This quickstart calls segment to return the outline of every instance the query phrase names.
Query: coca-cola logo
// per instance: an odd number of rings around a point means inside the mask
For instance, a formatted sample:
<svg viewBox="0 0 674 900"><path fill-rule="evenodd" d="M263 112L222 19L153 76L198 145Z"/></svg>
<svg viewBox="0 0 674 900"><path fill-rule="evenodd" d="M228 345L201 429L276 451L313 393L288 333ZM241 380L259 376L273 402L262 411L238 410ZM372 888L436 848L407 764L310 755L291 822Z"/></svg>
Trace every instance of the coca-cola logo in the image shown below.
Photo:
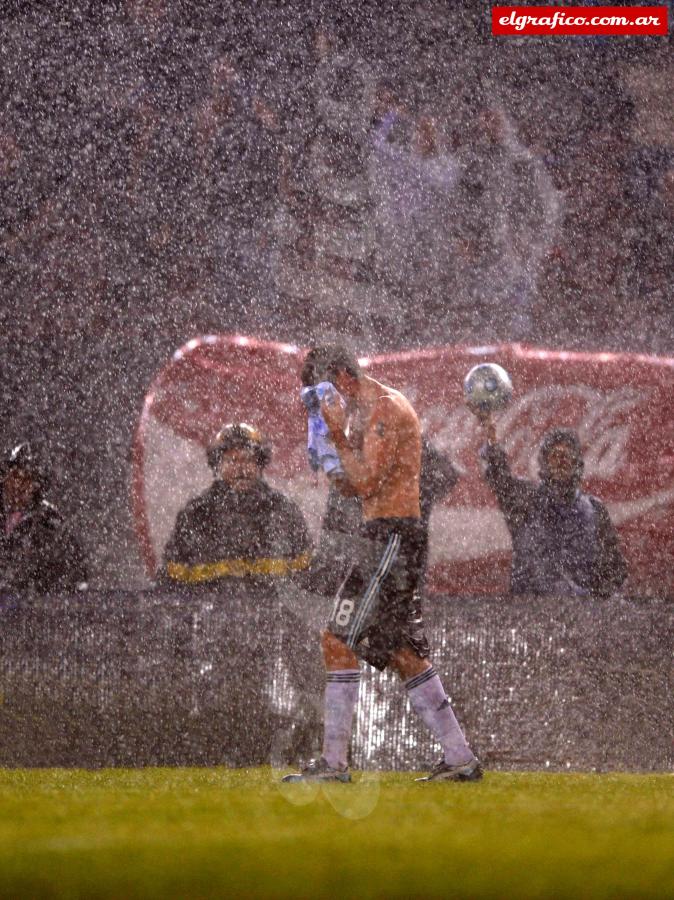
<svg viewBox="0 0 674 900"><path fill-rule="evenodd" d="M629 459L628 447L638 409L648 404L651 390L625 387L604 391L583 384L571 385L550 384L530 390L513 400L508 408L494 416L499 441L508 453L513 470L528 477L536 477L538 466L536 450L543 434L550 429L564 424L572 426L577 430L583 449L586 476L602 480L610 480L626 469ZM438 404L421 412L423 428L437 447L447 452L464 475L472 467L476 444L481 440L480 428L475 416L461 404L449 409ZM416 386L410 386L403 392L411 399L420 393Z"/></svg>

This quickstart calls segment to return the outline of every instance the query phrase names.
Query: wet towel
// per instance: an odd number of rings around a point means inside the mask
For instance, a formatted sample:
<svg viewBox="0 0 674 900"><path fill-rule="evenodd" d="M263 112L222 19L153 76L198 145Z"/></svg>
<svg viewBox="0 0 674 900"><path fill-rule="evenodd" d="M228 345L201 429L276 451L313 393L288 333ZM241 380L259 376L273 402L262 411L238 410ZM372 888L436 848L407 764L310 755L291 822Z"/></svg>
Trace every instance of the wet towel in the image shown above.
<svg viewBox="0 0 674 900"><path fill-rule="evenodd" d="M339 394L333 385L329 382L322 382L317 385L303 388L301 392L301 398L308 411L308 432L307 449L310 466L316 471L322 469L327 475L344 475L343 469L336 449L329 436L329 429L320 411L321 403L325 398L330 402L342 402Z"/></svg>

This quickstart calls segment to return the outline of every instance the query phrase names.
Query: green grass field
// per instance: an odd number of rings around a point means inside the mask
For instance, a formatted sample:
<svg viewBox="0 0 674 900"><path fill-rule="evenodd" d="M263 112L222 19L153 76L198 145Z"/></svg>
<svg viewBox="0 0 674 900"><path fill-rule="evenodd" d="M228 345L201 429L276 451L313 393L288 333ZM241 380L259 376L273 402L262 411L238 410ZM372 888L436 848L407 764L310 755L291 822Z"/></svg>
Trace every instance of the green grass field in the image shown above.
<svg viewBox="0 0 674 900"><path fill-rule="evenodd" d="M674 775L596 775L488 772L482 784L411 784L409 774L369 774L353 785L279 786L276 773L268 769L145 769L90 771L56 770L0 770L0 897L361 897L626 897L674 897Z"/></svg>

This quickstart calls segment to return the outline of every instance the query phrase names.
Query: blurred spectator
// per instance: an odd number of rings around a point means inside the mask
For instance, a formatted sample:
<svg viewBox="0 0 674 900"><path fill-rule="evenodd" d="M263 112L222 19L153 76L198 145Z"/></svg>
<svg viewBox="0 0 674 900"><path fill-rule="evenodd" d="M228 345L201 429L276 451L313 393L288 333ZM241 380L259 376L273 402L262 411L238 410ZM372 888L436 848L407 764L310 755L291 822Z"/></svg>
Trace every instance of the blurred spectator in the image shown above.
<svg viewBox="0 0 674 900"><path fill-rule="evenodd" d="M383 114L373 133L370 166L370 191L374 203L375 265L379 276L392 292L405 298L404 323L400 324L405 345L431 342L437 336L436 323L427 319L430 309L441 309L443 320L451 319L452 297L442 296L453 280L454 257L450 241L450 224L456 212L456 188L459 174L457 162L441 144L436 121L430 115L412 116L391 97L389 109ZM422 318L427 324L426 332L419 326Z"/></svg>
<svg viewBox="0 0 674 900"><path fill-rule="evenodd" d="M670 338L674 330L674 284L672 280L674 269L674 164L660 175L654 190L637 207L637 227L632 239L635 264L636 282L633 287L638 300L628 307L622 325L643 346L652 343L656 352L671 352Z"/></svg>
<svg viewBox="0 0 674 900"><path fill-rule="evenodd" d="M577 432L567 429L553 429L544 437L539 450L540 484L513 477L504 450L496 444L494 425L486 423L488 441L482 453L486 460L485 479L495 494L512 537L512 560L511 593L516 594L563 596L569 595L607 597L621 586L627 575L626 565L619 547L617 536L605 507L596 497L584 493L580 487L584 466Z"/></svg>
<svg viewBox="0 0 674 900"><path fill-rule="evenodd" d="M451 220L456 224L452 244L457 248L456 289L460 306L473 306L483 339L518 339L529 335L538 277L542 262L554 242L560 218L560 198L541 161L520 142L512 123L501 108L487 103L476 117L458 151L461 172Z"/></svg>
<svg viewBox="0 0 674 900"><path fill-rule="evenodd" d="M23 592L29 590L42 594L73 591L83 586L87 578L84 555L79 541L66 525L56 508L43 497L48 485L48 476L28 442L15 447L6 457L2 479L2 504L0 534L0 588L9 592Z"/></svg>
<svg viewBox="0 0 674 900"><path fill-rule="evenodd" d="M269 486L262 474L271 457L270 447L258 430L244 423L224 426L208 451L208 463L216 478L205 493L191 501L178 515L172 535L165 549L163 569L160 578L163 583L183 586L221 585L233 580L245 580L250 586L267 587L309 568L311 543L302 514L294 503Z"/></svg>
<svg viewBox="0 0 674 900"><path fill-rule="evenodd" d="M212 243L215 295L227 305L235 303L240 312L240 330L258 331L276 304L275 243L272 222L277 204L281 167L281 155L278 120L274 111L239 74L227 56L219 56L211 66L210 93L197 115L200 175L207 201L204 237Z"/></svg>

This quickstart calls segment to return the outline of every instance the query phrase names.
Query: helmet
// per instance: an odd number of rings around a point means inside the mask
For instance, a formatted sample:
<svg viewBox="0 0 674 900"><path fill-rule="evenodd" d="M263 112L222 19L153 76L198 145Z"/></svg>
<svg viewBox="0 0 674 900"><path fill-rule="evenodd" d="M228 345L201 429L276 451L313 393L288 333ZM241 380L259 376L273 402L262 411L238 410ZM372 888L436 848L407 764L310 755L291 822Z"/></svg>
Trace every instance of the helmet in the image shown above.
<svg viewBox="0 0 674 900"><path fill-rule="evenodd" d="M48 486L49 479L46 471L34 450L28 442L21 442L9 451L5 458L2 473L3 479L13 469L17 469L29 473L39 487L40 492L44 491Z"/></svg>
<svg viewBox="0 0 674 900"><path fill-rule="evenodd" d="M228 423L219 431L214 440L207 450L207 461L211 469L216 473L223 455L228 451L234 449L243 449L250 450L255 456L258 466L262 469L268 464L271 458L271 447L262 433L256 428L246 423Z"/></svg>

